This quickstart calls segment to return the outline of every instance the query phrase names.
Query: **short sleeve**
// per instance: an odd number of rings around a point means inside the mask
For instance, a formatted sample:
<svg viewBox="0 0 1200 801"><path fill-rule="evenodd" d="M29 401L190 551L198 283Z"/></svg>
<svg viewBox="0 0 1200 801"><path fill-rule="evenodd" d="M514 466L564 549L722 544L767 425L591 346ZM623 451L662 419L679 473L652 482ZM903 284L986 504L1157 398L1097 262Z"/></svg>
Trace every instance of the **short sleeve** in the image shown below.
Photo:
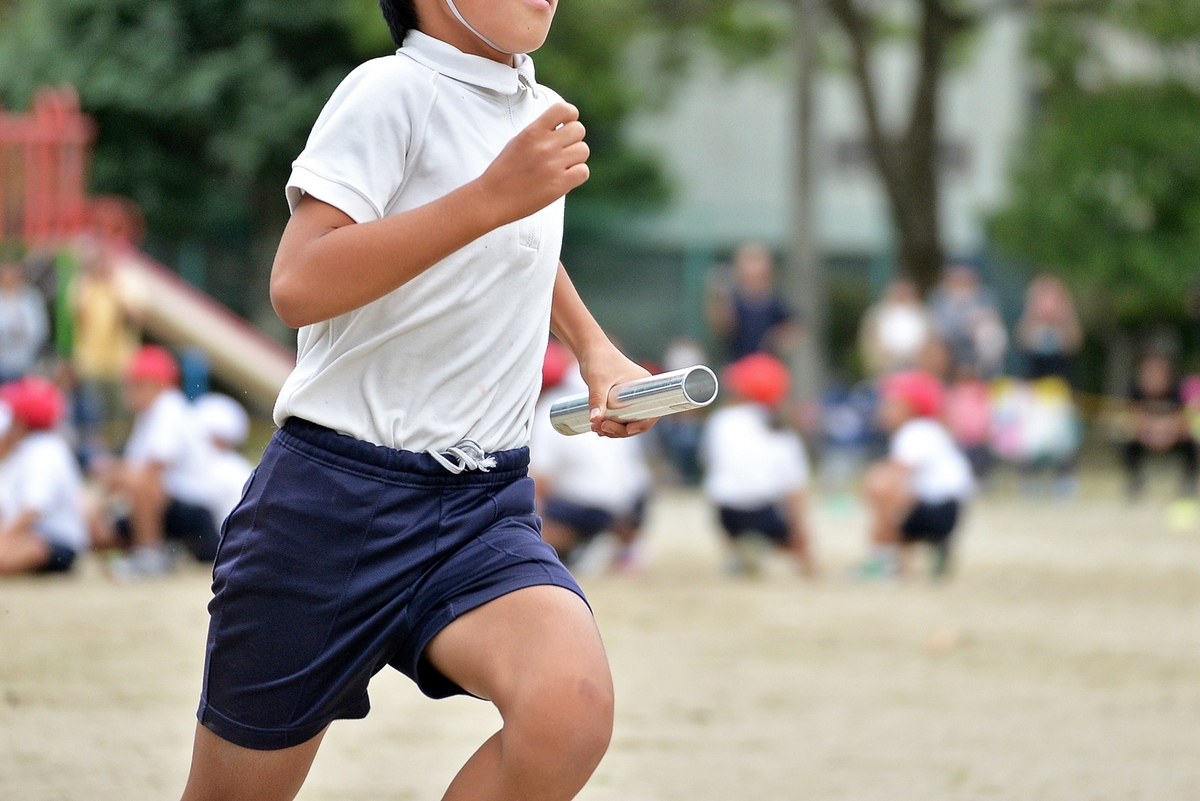
<svg viewBox="0 0 1200 801"><path fill-rule="evenodd" d="M287 185L289 207L294 211L304 194L308 194L341 210L359 224L383 217L405 178L408 158L414 147L415 115L424 116L432 96L432 87L419 68L407 59L392 57L367 62L350 74L336 90L317 119L304 150L293 164L293 171ZM426 89L426 99L420 96L422 87Z"/></svg>
<svg viewBox="0 0 1200 801"><path fill-rule="evenodd" d="M141 464L158 463L169 466L175 464L185 455L187 433L191 424L179 411L176 407L164 405L155 410L149 422L136 457Z"/></svg>
<svg viewBox="0 0 1200 801"><path fill-rule="evenodd" d="M793 491L805 488L809 482L809 468L807 456L803 443L799 436L791 432L787 432L777 435L777 445L780 455L778 468L781 487L786 491Z"/></svg>
<svg viewBox="0 0 1200 801"><path fill-rule="evenodd" d="M890 449L890 457L895 461L915 469L927 463L939 453L944 450L936 428L925 421L918 421L904 426L895 436Z"/></svg>
<svg viewBox="0 0 1200 801"><path fill-rule="evenodd" d="M55 482L57 476L61 473L60 466L43 452L37 452L23 467L22 474L16 476L17 488L14 499L17 507L13 512L17 515L32 511L40 516L50 511L57 498Z"/></svg>

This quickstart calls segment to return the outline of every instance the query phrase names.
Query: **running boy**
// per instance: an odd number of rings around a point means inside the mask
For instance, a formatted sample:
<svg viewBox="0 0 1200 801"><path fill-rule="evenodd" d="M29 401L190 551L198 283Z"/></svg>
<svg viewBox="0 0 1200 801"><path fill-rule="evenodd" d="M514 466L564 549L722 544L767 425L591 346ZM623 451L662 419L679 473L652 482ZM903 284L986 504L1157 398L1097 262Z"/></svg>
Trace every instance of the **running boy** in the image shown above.
<svg viewBox="0 0 1200 801"><path fill-rule="evenodd" d="M331 721L367 715L369 678L389 664L407 674L432 698L467 693L494 702L505 722L457 774L444 799L547 801L574 798L605 752L611 732L612 685L601 640L581 590L539 534L526 447L550 328L575 353L591 394L593 429L609 436L629 436L650 427L605 420L605 399L613 384L647 375L613 347L581 302L559 261L564 194L588 179L587 149L576 110L536 83L528 52L543 44L557 0L382 0L381 7L400 51L357 68L334 92L296 164L286 192L294 211L277 253L271 284L273 304L285 323L300 328L298 363L276 403L277 433L226 526L216 565L205 673L186 800L294 798Z"/></svg>
<svg viewBox="0 0 1200 801"><path fill-rule="evenodd" d="M938 420L944 403L944 388L934 376L918 371L892 374L882 380L880 391L879 422L890 433L889 456L869 467L865 480L865 493L874 517L872 536L874 552L863 566L864 575L905 571L907 554L915 543L926 542L935 549L934 576L941 576L947 571L950 539L959 519L962 504L974 489L971 466L946 429Z"/></svg>
<svg viewBox="0 0 1200 801"><path fill-rule="evenodd" d="M54 384L40 377L29 376L0 387L0 574L64 572L70 570L78 554L88 548L87 532L81 508L82 478L69 446L55 430L65 409L65 399Z"/></svg>

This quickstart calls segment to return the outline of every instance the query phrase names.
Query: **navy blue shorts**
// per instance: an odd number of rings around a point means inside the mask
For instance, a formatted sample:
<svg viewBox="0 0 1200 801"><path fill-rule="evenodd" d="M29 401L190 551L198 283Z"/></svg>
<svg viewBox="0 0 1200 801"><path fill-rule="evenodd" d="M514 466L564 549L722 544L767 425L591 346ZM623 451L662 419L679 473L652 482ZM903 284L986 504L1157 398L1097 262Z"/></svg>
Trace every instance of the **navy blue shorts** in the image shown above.
<svg viewBox="0 0 1200 801"><path fill-rule="evenodd" d="M959 515L959 503L955 500L951 500L936 504L919 502L912 510L901 525L901 533L902 541L907 543L924 542L934 545L940 545L948 540L956 527Z"/></svg>
<svg viewBox="0 0 1200 801"><path fill-rule="evenodd" d="M737 538L752 533L757 533L780 545L788 545L790 530L787 522L776 506L767 506L751 510L743 510L726 507L719 507L719 515L722 526L730 538Z"/></svg>
<svg viewBox="0 0 1200 801"><path fill-rule="evenodd" d="M583 596L583 592L540 535L540 519L534 514L534 484L527 476L528 449L498 452L493 470L452 475L428 455L384 448L293 418L274 436L239 505L226 522L216 561L203 689L197 718L222 739L257 750L281 749L308 741L335 719L363 718L369 710L368 681L388 664L412 678L427 696L438 698L465 692L421 658L430 640L457 617L503 595L529 586L557 585Z"/></svg>
<svg viewBox="0 0 1200 801"><path fill-rule="evenodd" d="M45 574L70 572L78 554L74 549L55 543L48 543L50 552L46 562L35 572Z"/></svg>

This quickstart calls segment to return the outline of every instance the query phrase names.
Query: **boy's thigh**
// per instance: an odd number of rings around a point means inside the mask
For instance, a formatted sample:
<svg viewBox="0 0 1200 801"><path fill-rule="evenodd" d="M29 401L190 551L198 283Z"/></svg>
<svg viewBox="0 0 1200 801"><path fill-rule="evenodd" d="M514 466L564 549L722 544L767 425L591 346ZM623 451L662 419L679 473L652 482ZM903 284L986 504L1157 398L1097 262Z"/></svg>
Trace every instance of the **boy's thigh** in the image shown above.
<svg viewBox="0 0 1200 801"><path fill-rule="evenodd" d="M517 590L490 601L455 619L429 642L423 657L444 676L472 694L495 702L503 711L508 704L518 702L525 693L537 693L540 686L565 680L595 684L598 690L611 695L611 679L602 641L589 607L578 594L558 585L538 585Z"/></svg>

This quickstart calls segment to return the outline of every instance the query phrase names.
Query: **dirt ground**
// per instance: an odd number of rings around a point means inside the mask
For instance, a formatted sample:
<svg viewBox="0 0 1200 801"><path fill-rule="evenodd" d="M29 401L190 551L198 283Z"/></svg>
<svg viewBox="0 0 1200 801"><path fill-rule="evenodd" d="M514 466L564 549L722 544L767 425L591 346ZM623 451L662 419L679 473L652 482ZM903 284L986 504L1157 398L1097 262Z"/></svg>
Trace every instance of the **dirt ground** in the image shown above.
<svg viewBox="0 0 1200 801"><path fill-rule="evenodd" d="M947 585L852 582L846 570L863 548L863 512L845 499L823 499L812 513L826 575L817 585L800 582L781 564L758 582L722 576L720 544L703 503L688 493L665 493L653 504L648 525L650 564L641 577L594 577L585 581L610 652L618 694L616 731L610 752L580 798L586 801L767 801L771 799L1200 799L1200 531L1168 528L1161 501L1130 506L1117 496L1115 477L1087 482L1081 501L1065 505L1004 491L975 505L962 536L959 574ZM205 638L208 576L197 567L163 582L114 586L92 559L74 577L0 583L0 799L15 801L177 799L186 774ZM458 766L499 724L489 705L468 699L426 701L403 677L384 673L372 685L373 712L365 721L336 723L326 740L301 799L436 800Z"/></svg>

